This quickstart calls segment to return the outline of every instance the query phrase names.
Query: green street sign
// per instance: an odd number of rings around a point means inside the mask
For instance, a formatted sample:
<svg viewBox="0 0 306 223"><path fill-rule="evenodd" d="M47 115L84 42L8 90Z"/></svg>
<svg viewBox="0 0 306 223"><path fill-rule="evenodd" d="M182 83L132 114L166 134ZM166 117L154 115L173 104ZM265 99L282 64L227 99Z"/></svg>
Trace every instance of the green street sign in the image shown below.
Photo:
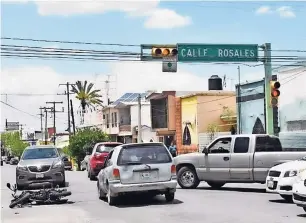
<svg viewBox="0 0 306 223"><path fill-rule="evenodd" d="M258 62L258 44L252 44L251 45L245 44L177 44L178 50L178 61L181 62Z"/></svg>

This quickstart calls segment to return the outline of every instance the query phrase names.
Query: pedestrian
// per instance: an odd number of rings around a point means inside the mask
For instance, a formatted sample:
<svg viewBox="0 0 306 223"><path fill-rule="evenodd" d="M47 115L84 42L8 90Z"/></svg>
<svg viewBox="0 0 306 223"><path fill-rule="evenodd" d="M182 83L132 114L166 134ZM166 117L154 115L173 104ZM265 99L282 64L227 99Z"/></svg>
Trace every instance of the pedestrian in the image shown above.
<svg viewBox="0 0 306 223"><path fill-rule="evenodd" d="M177 156L177 152L176 145L175 141L172 141L170 147L169 145L169 150L172 156L175 157Z"/></svg>

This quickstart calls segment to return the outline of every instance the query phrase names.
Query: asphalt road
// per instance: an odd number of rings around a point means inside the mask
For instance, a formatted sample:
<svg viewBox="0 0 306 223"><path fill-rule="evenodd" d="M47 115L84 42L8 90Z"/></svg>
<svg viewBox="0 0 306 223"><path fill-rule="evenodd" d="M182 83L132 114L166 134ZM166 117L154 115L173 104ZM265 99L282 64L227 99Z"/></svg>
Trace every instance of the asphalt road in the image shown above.
<svg viewBox="0 0 306 223"><path fill-rule="evenodd" d="M85 172L67 172L66 178L69 183L68 188L73 192L69 198L71 202L67 204L57 205L45 205L11 209L8 207L11 197L10 191L6 187L7 182L15 183L15 166L5 165L1 169L1 218L3 223L99 223L103 222L108 223L179 223L189 222L196 223L204 222L213 223L305 223L306 215L302 208L297 207L296 205L284 202L278 195L265 193L263 185L253 184L229 184L220 190L212 190L204 183L200 185L198 189L192 190L186 190L178 189L176 195L176 200L171 204L166 203L163 196L158 197L153 200L141 201L141 198L125 199L122 205L111 207L105 202L98 199L95 181L89 181Z"/></svg>

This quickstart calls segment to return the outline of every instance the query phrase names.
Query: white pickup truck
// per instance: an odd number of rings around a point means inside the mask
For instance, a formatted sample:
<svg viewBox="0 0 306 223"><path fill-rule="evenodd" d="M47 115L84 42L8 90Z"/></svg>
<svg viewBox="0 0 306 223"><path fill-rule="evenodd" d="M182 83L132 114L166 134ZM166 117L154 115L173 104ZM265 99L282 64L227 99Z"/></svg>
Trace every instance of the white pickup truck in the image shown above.
<svg viewBox="0 0 306 223"><path fill-rule="evenodd" d="M178 184L183 188L196 188L201 181L206 181L212 188L220 188L227 183L260 183L264 184L270 168L276 165L301 158L306 156L306 151L295 152L287 151L283 151L280 140L277 137L264 134L248 134L244 135L231 135L219 137L212 142L200 152L186 154L180 155L174 158L177 169Z"/></svg>

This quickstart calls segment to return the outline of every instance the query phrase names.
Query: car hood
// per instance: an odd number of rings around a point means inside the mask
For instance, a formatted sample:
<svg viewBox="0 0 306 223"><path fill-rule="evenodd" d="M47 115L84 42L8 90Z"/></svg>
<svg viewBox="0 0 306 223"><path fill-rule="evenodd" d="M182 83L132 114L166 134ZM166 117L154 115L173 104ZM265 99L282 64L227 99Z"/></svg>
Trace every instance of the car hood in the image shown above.
<svg viewBox="0 0 306 223"><path fill-rule="evenodd" d="M183 154L179 155L174 158L175 163L178 163L182 161L192 160L204 154L197 152L193 152L195 153L191 153Z"/></svg>
<svg viewBox="0 0 306 223"><path fill-rule="evenodd" d="M19 165L23 166L38 165L52 165L57 162L61 160L60 158L49 158L47 159L37 159L21 160L19 163Z"/></svg>
<svg viewBox="0 0 306 223"><path fill-rule="evenodd" d="M306 168L306 161L302 161L296 160L297 161L292 161L288 162L272 167L271 170L278 171L282 171L297 170L301 170Z"/></svg>

